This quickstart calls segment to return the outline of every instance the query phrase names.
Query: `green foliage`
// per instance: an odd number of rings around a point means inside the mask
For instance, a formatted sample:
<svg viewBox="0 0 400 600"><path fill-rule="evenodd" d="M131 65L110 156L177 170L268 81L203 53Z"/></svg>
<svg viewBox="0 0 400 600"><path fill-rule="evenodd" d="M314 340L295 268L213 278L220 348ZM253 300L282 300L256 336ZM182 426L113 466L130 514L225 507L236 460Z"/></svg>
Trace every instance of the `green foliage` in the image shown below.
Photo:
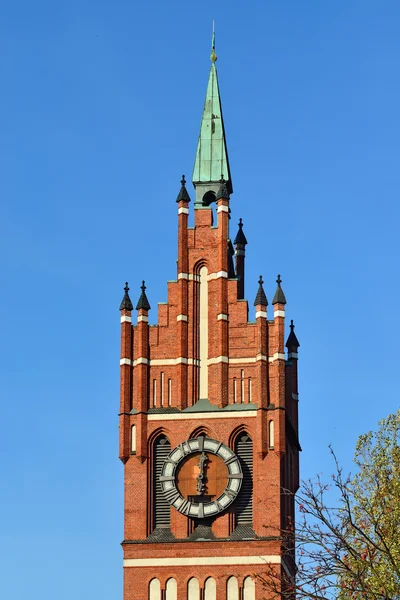
<svg viewBox="0 0 400 600"><path fill-rule="evenodd" d="M337 596L340 600L369 598L396 599L400 598L400 410L379 423L380 427L376 433L370 432L360 437L357 443L354 460L359 470L349 484L343 499L344 506L342 516L350 549L342 558L347 569L341 574L340 581L342 592Z"/></svg>
<svg viewBox="0 0 400 600"><path fill-rule="evenodd" d="M327 485L320 476L303 482L296 499L299 516L295 531L297 575L295 579L289 574L278 574L272 568L268 568L262 580L268 599L302 600L400 600L400 410L380 422L378 431L365 434L358 439L354 459L357 469L356 475L345 477L332 449L335 466L331 485ZM282 559L289 565L294 558L293 549L294 536L293 527L280 533L286 544Z"/></svg>

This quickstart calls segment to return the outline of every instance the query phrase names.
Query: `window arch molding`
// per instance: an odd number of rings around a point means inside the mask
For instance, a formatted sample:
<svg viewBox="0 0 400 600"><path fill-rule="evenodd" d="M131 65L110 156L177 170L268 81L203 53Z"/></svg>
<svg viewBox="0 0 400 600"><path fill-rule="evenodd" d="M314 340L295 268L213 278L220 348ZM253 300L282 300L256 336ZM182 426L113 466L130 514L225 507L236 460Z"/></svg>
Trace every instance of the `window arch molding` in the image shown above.
<svg viewBox="0 0 400 600"><path fill-rule="evenodd" d="M201 436L209 437L213 438L214 436L213 432L211 432L209 428L205 426L199 426L193 430L189 437L189 439L193 439L198 437Z"/></svg>
<svg viewBox="0 0 400 600"><path fill-rule="evenodd" d="M204 258L200 258L194 265L193 268L193 272L195 275L199 275L200 274L200 270L204 267L207 268L208 272L210 272L210 268L208 262L208 260Z"/></svg>

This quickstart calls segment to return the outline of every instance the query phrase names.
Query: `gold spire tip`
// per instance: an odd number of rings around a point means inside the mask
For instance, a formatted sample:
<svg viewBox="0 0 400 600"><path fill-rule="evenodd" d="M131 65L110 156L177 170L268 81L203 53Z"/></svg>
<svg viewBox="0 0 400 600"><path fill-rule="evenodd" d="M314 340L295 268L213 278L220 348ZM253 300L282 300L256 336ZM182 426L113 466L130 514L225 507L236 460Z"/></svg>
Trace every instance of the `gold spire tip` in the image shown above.
<svg viewBox="0 0 400 600"><path fill-rule="evenodd" d="M215 24L213 19L212 34L212 49L210 57L212 63L215 63L217 60L217 56L215 52Z"/></svg>

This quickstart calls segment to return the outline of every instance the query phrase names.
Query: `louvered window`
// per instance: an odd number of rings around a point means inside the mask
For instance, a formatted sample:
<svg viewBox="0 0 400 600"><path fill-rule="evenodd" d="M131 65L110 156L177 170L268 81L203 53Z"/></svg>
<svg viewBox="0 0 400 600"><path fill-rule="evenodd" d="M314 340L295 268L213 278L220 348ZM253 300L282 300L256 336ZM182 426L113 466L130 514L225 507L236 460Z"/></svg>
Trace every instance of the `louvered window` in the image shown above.
<svg viewBox="0 0 400 600"><path fill-rule="evenodd" d="M153 515L154 529L159 528L170 528L170 506L165 498L161 489L161 485L159 480L164 462L168 455L171 451L171 447L170 443L166 437L162 436L157 439L154 445L154 452L153 473L154 478L153 483L154 497L154 501L153 505L154 509Z"/></svg>
<svg viewBox="0 0 400 600"><path fill-rule="evenodd" d="M240 525L252 525L253 515L253 509L252 505L253 501L253 444L251 438L246 434L240 434L236 442L235 447L236 453L240 461L243 473L243 480L241 489L236 502L235 525L236 527Z"/></svg>

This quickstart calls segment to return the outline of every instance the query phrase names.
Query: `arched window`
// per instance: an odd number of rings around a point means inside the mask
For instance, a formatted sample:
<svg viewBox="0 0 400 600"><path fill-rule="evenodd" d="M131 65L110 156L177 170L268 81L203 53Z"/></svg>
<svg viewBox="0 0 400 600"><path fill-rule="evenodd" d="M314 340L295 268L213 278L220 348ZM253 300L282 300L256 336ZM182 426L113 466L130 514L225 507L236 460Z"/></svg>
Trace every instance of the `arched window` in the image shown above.
<svg viewBox="0 0 400 600"><path fill-rule="evenodd" d="M206 580L204 590L204 600L217 600L216 589L216 582L214 578L210 577Z"/></svg>
<svg viewBox="0 0 400 600"><path fill-rule="evenodd" d="M239 600L239 590L238 581L236 577L232 576L228 578L227 583L227 600Z"/></svg>
<svg viewBox="0 0 400 600"><path fill-rule="evenodd" d="M164 462L171 450L171 446L169 441L163 434L155 440L153 447L153 529L170 527L170 506L163 493L160 482L159 480Z"/></svg>
<svg viewBox="0 0 400 600"><path fill-rule="evenodd" d="M136 453L136 427L137 426L133 425L131 427L131 453Z"/></svg>
<svg viewBox="0 0 400 600"><path fill-rule="evenodd" d="M237 436L235 447L235 451L240 461L243 473L243 477L242 486L236 501L235 520L235 526L243 525L252 527L253 517L253 485L252 481L253 477L253 444L251 439L244 431Z"/></svg>
<svg viewBox="0 0 400 600"><path fill-rule="evenodd" d="M244 581L243 590L243 600L255 600L255 584L254 580L250 577L246 577Z"/></svg>
<svg viewBox="0 0 400 600"><path fill-rule="evenodd" d="M268 429L269 445L269 449L274 449L274 421L270 419Z"/></svg>
<svg viewBox="0 0 400 600"><path fill-rule="evenodd" d="M177 600L177 583L175 579L173 578L169 578L166 584L166 600Z"/></svg>
<svg viewBox="0 0 400 600"><path fill-rule="evenodd" d="M193 578L189 579L187 588L188 592L188 600L200 600L200 588L198 580L196 578L192 577Z"/></svg>
<svg viewBox="0 0 400 600"><path fill-rule="evenodd" d="M161 600L161 590L160 581L155 578L150 581L149 588L149 600Z"/></svg>
<svg viewBox="0 0 400 600"><path fill-rule="evenodd" d="M212 190L208 190L204 195L202 199L202 205L209 207L212 202L216 202L216 195Z"/></svg>

